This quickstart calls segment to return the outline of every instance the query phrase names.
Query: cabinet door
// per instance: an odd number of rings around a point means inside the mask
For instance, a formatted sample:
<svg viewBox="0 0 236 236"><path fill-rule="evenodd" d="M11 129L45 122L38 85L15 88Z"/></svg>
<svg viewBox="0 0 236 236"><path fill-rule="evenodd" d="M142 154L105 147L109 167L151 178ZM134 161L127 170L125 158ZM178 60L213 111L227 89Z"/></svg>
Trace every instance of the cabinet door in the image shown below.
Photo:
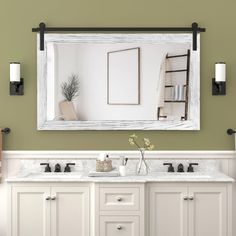
<svg viewBox="0 0 236 236"><path fill-rule="evenodd" d="M100 216L100 236L140 236L140 227L139 216Z"/></svg>
<svg viewBox="0 0 236 236"><path fill-rule="evenodd" d="M151 186L149 194L149 207L150 211L149 216L149 224L150 236L187 236L187 227L188 221L187 217L188 201L184 200L187 195L187 187L180 187L170 186L166 187L160 186Z"/></svg>
<svg viewBox="0 0 236 236"><path fill-rule="evenodd" d="M90 200L89 191L89 187L52 187L51 192L51 198L52 196L51 205L51 228L52 236L89 236L89 210L90 212L89 204Z"/></svg>
<svg viewBox="0 0 236 236"><path fill-rule="evenodd" d="M189 187L189 194L190 198L193 197L193 200L189 200L189 236L227 236L227 197L226 199L227 194L226 187L222 186L223 187L202 186L204 187Z"/></svg>
<svg viewBox="0 0 236 236"><path fill-rule="evenodd" d="M49 220L50 212L50 201L45 199L50 196L50 187L33 187L12 187L12 191L11 194L12 198L11 207L11 223L10 236L50 236L50 218Z"/></svg>

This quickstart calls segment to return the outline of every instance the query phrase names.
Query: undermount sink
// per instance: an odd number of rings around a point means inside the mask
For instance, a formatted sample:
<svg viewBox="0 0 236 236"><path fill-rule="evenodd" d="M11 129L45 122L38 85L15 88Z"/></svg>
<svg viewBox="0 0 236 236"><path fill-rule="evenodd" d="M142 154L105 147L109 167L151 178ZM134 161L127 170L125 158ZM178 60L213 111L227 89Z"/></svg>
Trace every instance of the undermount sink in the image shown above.
<svg viewBox="0 0 236 236"><path fill-rule="evenodd" d="M80 173L74 172L66 173L62 172L64 173L58 172L53 172L51 173L32 173L27 176L29 178L33 178L38 179L36 178L45 179L70 179L81 178L82 175Z"/></svg>

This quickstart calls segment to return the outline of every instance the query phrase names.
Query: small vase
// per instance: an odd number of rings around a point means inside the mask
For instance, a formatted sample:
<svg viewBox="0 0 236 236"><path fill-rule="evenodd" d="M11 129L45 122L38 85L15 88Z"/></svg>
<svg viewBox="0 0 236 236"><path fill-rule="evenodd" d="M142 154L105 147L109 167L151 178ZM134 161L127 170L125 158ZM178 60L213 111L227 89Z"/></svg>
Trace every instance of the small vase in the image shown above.
<svg viewBox="0 0 236 236"><path fill-rule="evenodd" d="M139 149L140 153L140 157L136 167L136 175L147 175L149 170L149 168L146 162L145 157L145 150L144 148L141 148Z"/></svg>
<svg viewBox="0 0 236 236"><path fill-rule="evenodd" d="M69 101L63 101L59 103L60 110L62 115L63 119L67 121L73 121L78 120L78 118L74 108L73 102Z"/></svg>

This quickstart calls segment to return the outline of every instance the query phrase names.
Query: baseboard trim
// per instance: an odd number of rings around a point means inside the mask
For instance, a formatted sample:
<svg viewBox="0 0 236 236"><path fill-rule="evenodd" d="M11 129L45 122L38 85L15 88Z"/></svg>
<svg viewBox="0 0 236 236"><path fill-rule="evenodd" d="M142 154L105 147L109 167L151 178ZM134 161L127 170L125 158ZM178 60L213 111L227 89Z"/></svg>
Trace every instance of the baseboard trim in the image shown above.
<svg viewBox="0 0 236 236"><path fill-rule="evenodd" d="M29 151L26 150L22 151L3 151L3 158L8 159L96 159L101 152L105 152L109 154L111 158L118 158L123 155L129 158L136 158L140 155L138 151L131 151L121 150L111 151L107 150L101 151L52 151L54 150L46 151ZM146 158L155 159L232 159L236 158L236 151L229 151L225 150L221 151L204 151L199 151L146 151Z"/></svg>

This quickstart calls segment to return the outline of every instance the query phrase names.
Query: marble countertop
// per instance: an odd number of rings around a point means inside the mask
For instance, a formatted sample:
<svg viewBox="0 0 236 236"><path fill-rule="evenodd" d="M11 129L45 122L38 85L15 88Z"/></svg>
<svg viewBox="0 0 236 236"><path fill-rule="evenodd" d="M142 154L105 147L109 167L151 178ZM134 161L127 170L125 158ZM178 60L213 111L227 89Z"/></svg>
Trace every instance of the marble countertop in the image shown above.
<svg viewBox="0 0 236 236"><path fill-rule="evenodd" d="M137 183L156 182L234 182L234 179L222 173L218 172L207 173L207 172L182 173L171 173L161 172L151 173L145 176L138 176L130 174L124 177L90 177L86 174L75 172L71 173L36 173L20 174L16 176L7 178L6 182L10 183L25 182L25 183L40 182L86 182L121 183L129 183L133 182Z"/></svg>

